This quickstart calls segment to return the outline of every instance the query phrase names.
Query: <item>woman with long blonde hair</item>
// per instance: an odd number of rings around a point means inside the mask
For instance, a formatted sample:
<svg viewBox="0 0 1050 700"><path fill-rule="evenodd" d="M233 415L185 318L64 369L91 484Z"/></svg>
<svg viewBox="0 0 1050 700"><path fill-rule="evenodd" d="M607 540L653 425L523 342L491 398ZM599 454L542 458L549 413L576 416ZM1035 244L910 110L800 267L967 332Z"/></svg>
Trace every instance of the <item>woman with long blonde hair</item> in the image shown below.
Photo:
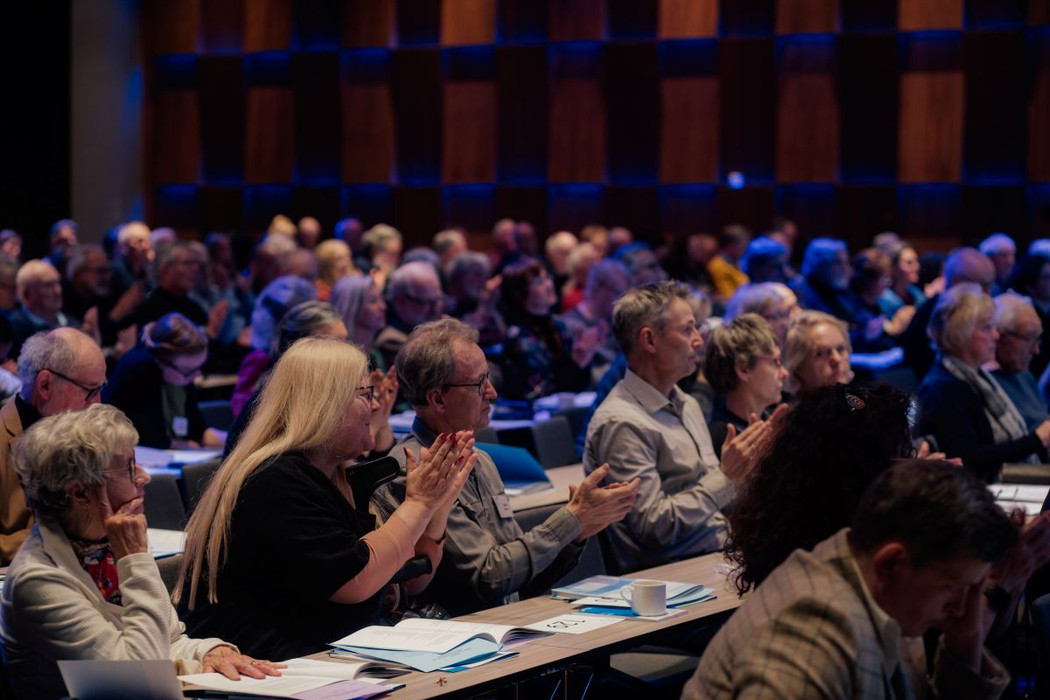
<svg viewBox="0 0 1050 700"><path fill-rule="evenodd" d="M285 659L318 651L334 640L376 620L384 587L407 560L420 554L429 557L434 571L440 559L447 515L475 461L472 434L446 435L418 457L407 452L408 490L406 500L379 529L363 503L355 506L348 479L355 478L347 463L373 448L369 422L377 406L364 353L351 344L322 338L307 338L297 341L276 364L241 440L215 475L188 523L182 575L173 597L184 607L187 625L195 631L219 630L245 653L265 650L263 657ZM420 589L428 580L415 582Z"/></svg>

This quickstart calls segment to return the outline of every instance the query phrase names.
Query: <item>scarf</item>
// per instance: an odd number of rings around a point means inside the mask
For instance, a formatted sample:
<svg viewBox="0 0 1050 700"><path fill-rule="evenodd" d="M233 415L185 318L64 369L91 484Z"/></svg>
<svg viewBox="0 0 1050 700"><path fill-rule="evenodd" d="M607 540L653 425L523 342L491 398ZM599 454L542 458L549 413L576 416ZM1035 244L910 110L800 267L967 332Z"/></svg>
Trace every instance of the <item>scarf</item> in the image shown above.
<svg viewBox="0 0 1050 700"><path fill-rule="evenodd" d="M982 398L985 413L993 432L994 442L998 444L1025 437L1028 433L1023 416L992 376L985 370L980 368L976 369L955 357L942 354L941 363L952 376L965 383ZM1031 455L1026 461L1034 463L1039 462L1037 455Z"/></svg>
<svg viewBox="0 0 1050 700"><path fill-rule="evenodd" d="M107 540L97 541L71 539L70 540L75 556L89 576L93 580L104 600L115 605L122 605L116 562L111 548Z"/></svg>

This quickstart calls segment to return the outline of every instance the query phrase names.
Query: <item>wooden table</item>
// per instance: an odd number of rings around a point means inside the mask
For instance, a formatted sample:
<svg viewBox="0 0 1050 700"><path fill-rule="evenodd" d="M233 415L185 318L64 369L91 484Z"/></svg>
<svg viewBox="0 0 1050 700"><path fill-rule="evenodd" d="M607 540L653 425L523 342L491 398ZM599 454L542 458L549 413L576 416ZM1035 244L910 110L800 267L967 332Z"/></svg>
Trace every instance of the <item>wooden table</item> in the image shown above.
<svg viewBox="0 0 1050 700"><path fill-rule="evenodd" d="M586 634L555 634L518 647L519 654L514 657L457 673L428 673L414 672L396 679L406 685L391 696L397 700L414 700L452 694L472 694L571 667L575 663L580 663L645 643L649 637L678 628L684 631L704 622L711 622L727 617L740 603L734 589L723 573L716 572L715 567L724 564L723 555L714 553L631 574L635 578L653 578L671 581L702 583L716 590L717 599L685 607L686 614L661 622L653 622L628 619ZM457 618L466 621L519 625L530 624L573 611L567 602L546 597L539 597ZM325 652L310 657L331 660Z"/></svg>

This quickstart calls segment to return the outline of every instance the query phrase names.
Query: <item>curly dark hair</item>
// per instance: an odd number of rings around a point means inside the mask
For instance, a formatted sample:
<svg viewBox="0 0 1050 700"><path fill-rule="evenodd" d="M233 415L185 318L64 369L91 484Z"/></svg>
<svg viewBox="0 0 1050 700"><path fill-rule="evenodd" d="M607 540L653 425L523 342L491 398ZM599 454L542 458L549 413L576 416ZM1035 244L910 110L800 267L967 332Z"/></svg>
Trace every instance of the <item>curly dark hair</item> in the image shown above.
<svg viewBox="0 0 1050 700"><path fill-rule="evenodd" d="M802 393L786 415L768 452L760 459L729 514L729 538L726 545L726 558L738 565L735 584L741 595L759 584L797 548L810 549L851 522L864 490L897 459L911 456L912 446L908 418L909 396L886 384L867 388L854 385L832 385Z"/></svg>

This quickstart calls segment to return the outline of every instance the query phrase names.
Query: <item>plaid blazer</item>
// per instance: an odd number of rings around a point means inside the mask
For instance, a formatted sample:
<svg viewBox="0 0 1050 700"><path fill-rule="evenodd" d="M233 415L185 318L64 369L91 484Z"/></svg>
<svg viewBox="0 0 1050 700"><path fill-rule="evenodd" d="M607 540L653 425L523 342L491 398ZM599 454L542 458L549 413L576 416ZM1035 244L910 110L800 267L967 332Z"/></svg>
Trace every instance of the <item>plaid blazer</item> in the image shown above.
<svg viewBox="0 0 1050 700"><path fill-rule="evenodd" d="M931 697L958 699L997 698L1009 682L1009 674L986 650L979 676L941 644L935 660L933 679L927 679L921 639L902 639L899 624L880 609L868 592L848 546L845 529L819 544L812 552L797 550L752 593L709 644L695 673L684 689L682 699L763 698L891 698L895 700Z"/></svg>

